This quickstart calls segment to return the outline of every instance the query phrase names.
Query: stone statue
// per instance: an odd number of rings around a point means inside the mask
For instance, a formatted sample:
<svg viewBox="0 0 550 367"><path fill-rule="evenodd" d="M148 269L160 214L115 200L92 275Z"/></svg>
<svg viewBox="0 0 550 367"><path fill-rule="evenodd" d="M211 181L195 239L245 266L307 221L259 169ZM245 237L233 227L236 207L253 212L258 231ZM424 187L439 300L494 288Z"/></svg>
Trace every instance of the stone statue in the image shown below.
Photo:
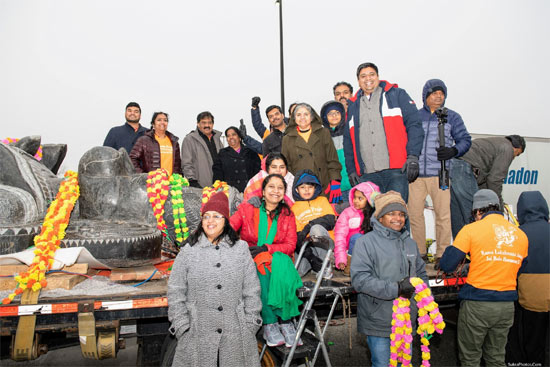
<svg viewBox="0 0 550 367"><path fill-rule="evenodd" d="M122 149L118 151L108 147L94 147L85 153L79 162L78 177L80 188L80 197L75 206L61 247L72 247L79 246L87 248L94 257L112 267L129 267L158 262L161 256L161 247L170 247L157 228L152 209L147 197L146 184L147 174L136 174L126 151ZM55 150L43 144L43 163L39 162L32 156L40 144L40 137L28 137L8 145L0 143L0 254L12 253L23 250L32 244L32 239L40 230L40 226L48 207L49 202L54 199L61 181L51 170L58 170L67 148ZM183 187L183 197L189 230L192 231L199 225L202 189ZM164 218L168 228L169 238L175 239L170 195L166 201ZM242 200L242 194L230 186L229 195L231 213L235 211Z"/></svg>

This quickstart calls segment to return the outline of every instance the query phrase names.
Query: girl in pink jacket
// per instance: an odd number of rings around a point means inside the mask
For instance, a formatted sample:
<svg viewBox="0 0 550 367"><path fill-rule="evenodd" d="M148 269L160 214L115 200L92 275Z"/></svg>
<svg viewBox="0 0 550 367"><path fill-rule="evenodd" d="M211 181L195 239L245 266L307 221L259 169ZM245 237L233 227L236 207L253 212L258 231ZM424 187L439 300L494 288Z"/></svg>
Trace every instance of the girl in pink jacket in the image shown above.
<svg viewBox="0 0 550 367"><path fill-rule="evenodd" d="M348 266L349 270L349 260L348 256L351 257L352 250L356 240L362 235L372 230L370 222L371 216L374 211L373 206L375 196L380 193L378 186L370 181L360 183L352 188L349 193L349 201L351 205L342 212L339 217L334 228L335 242L335 247L334 254L336 267L342 271Z"/></svg>

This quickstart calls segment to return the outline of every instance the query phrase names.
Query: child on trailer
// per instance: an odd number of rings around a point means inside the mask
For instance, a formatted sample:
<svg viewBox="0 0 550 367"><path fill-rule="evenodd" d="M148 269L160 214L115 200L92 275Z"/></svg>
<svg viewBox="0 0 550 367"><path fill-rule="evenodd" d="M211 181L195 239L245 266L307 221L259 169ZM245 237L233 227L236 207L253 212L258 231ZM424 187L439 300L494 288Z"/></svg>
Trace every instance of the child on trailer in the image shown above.
<svg viewBox="0 0 550 367"><path fill-rule="evenodd" d="M333 231L336 220L336 216L333 208L326 197L321 195L322 191L322 187L319 179L309 168L296 173L292 191L295 202L291 209L296 218L297 239L296 248L297 253L308 238L313 242L327 242L332 245L334 236ZM327 251L318 247L308 245L305 250L303 257L298 267L298 271L301 277L311 270L317 273L321 270L323 261ZM325 270L323 277L328 279L332 277L332 269L330 265Z"/></svg>
<svg viewBox="0 0 550 367"><path fill-rule="evenodd" d="M374 183L367 181L354 186L349 192L349 201L352 205L345 209L340 215L338 219L334 230L335 240L335 247L334 251L336 268L343 270L346 276L350 275L349 267L353 248L357 239L372 230L371 220L371 216L374 210L374 199L376 195L380 193L379 187Z"/></svg>

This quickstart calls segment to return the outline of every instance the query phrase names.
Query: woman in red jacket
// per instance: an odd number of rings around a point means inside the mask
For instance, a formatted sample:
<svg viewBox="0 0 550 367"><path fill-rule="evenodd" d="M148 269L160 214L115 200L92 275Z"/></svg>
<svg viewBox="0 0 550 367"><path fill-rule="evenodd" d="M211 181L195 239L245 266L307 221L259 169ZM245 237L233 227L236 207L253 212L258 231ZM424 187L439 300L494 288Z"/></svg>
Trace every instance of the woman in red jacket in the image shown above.
<svg viewBox="0 0 550 367"><path fill-rule="evenodd" d="M278 174L269 174L262 183L262 197L255 196L240 205L236 213L231 217L230 222L235 231L240 231L241 239L247 242L252 256L259 263L258 256L280 252L292 257L295 249L297 237L295 219L294 215L284 200L287 185L283 177ZM292 322L292 317L298 315L297 306L294 313L286 319L281 318L281 314L268 305L269 282L271 274L267 269L265 275L258 272L262 289L262 315L264 327L263 335L268 346L276 346L284 344L289 348L293 345L296 335L296 330ZM287 260L292 265L291 259ZM291 265L291 270L296 270ZM300 302L296 299L296 304Z"/></svg>

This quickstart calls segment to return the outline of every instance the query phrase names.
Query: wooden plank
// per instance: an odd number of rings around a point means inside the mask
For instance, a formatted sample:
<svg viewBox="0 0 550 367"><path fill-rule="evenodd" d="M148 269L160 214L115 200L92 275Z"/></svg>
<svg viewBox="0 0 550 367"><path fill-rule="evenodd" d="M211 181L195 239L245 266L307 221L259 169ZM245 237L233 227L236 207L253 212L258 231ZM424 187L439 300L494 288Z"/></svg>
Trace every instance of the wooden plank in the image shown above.
<svg viewBox="0 0 550 367"><path fill-rule="evenodd" d="M110 277L110 281L117 281L121 282L130 281L139 281L147 279L151 276L156 269L153 265L149 265L145 266L132 268L122 268L112 269ZM157 271L151 279L162 279L162 274Z"/></svg>
<svg viewBox="0 0 550 367"><path fill-rule="evenodd" d="M48 283L45 290L50 290L58 288L71 289L77 284L86 279L87 278L79 274L86 274L88 271L88 264L73 264L75 265L65 267L61 270L72 272L77 274L53 273L45 276ZM11 265L4 267L3 265L0 270L0 275L12 275L27 271L28 267L25 265ZM17 286L16 281L11 277L7 278L0 278L0 290L14 290Z"/></svg>

